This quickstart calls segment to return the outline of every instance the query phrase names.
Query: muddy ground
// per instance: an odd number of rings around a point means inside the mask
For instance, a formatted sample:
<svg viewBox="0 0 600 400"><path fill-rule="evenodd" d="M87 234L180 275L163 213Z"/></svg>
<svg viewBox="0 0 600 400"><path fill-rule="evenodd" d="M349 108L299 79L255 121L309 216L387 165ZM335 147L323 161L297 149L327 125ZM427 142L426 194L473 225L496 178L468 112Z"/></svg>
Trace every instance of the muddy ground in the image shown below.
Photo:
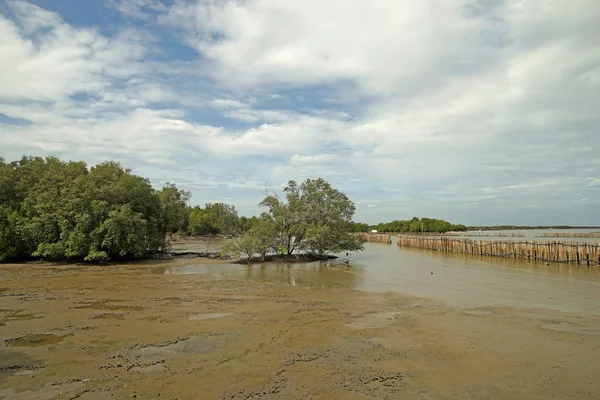
<svg viewBox="0 0 600 400"><path fill-rule="evenodd" d="M453 308L433 301L395 293L377 294L341 289L313 289L201 275L161 275L153 273L158 262L106 267L42 265L0 265L0 399L120 399L125 398L176 399L600 399L600 316L572 315L553 311L499 308Z"/></svg>

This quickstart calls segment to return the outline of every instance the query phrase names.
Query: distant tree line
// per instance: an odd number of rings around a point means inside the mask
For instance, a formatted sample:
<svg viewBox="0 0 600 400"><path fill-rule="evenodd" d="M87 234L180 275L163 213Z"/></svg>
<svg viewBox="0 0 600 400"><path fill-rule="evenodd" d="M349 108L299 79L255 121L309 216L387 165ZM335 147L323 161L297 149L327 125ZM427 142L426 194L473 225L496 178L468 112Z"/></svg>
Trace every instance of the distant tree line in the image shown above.
<svg viewBox="0 0 600 400"><path fill-rule="evenodd" d="M467 231L467 226L460 224L455 224L439 219L413 217L411 220L395 220L391 222L384 223L380 223L376 225L370 225L362 223L353 223L352 228L352 232L367 232L371 230L376 230L380 232L413 233L444 233L454 231Z"/></svg>
<svg viewBox="0 0 600 400"><path fill-rule="evenodd" d="M349 235L354 225L351 221L355 208L346 195L334 189L322 179L308 180L299 185L291 181L285 189L286 203L273 194L269 195L260 204L267 209L260 217L239 217L235 206L224 203L206 203L204 207L187 205L191 194L168 182L160 191L153 188L148 179L136 175L116 162L108 161L89 168L84 162L65 162L53 157L23 157L20 161L7 162L0 156L0 262L32 258L62 260L105 261L113 259L143 258L169 249L171 235L225 235L239 237L231 251L258 254L270 252L290 255L298 250L321 254L328 252L360 249L362 245Z"/></svg>
<svg viewBox="0 0 600 400"><path fill-rule="evenodd" d="M354 233L365 232L367 232L373 229L375 229L375 227L365 223L353 222L352 222L350 226L350 231Z"/></svg>
<svg viewBox="0 0 600 400"><path fill-rule="evenodd" d="M551 229L600 229L600 226L570 226L566 225L544 226L529 226L507 225L501 225L497 226L470 226L466 229L471 230L480 230L484 231L503 230L528 230Z"/></svg>
<svg viewBox="0 0 600 400"><path fill-rule="evenodd" d="M204 207L196 206L193 207L187 206L184 212L185 216L185 221L181 228L177 233L181 236L210 236L215 235L234 236L238 236L249 230L259 219L256 215L249 218L244 216L238 216L238 212L234 205L219 202L217 203L206 203Z"/></svg>

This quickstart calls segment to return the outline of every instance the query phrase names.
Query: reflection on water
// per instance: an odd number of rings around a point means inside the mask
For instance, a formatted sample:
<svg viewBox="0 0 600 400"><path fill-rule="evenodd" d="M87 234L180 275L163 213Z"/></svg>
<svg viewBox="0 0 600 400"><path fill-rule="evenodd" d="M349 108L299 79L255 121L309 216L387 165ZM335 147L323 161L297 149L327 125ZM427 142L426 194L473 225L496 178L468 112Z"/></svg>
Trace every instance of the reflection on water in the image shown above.
<svg viewBox="0 0 600 400"><path fill-rule="evenodd" d="M198 264L181 267L169 267L154 272L169 274L207 274L224 278L230 277L314 288L345 288L379 292L394 291L432 298L457 306L489 306L542 307L571 312L600 315L600 269L596 267L556 264L547 265L530 261L488 257L475 257L414 249L400 248L394 244L366 243L364 252L350 254L350 266L341 263L271 264L256 265L216 264L208 265Z"/></svg>
<svg viewBox="0 0 600 400"><path fill-rule="evenodd" d="M360 286L361 267L350 267L341 263L316 262L312 263L288 264L284 263L274 263L247 265L231 264L199 264L177 267L162 267L153 271L167 275L204 274L224 278L238 278L242 277L249 280L265 282L271 282L313 288L347 288L354 289Z"/></svg>

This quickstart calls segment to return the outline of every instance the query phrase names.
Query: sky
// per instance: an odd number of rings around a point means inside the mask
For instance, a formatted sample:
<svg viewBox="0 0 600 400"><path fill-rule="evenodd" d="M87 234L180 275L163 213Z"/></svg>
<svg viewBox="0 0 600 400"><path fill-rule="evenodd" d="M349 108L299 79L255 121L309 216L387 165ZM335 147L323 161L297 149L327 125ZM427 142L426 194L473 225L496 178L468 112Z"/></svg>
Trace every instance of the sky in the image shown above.
<svg viewBox="0 0 600 400"><path fill-rule="evenodd" d="M0 0L0 156L10 161L29 155L86 161L90 166L106 160L116 160L159 187L168 181L192 192L192 205L218 201L234 204L242 215L256 215L266 187L280 192L288 181L322 177L356 202L355 220L370 223L427 216L470 225L513 224L549 225L553 224L600 225L600 4L595 0L166 0Z"/></svg>

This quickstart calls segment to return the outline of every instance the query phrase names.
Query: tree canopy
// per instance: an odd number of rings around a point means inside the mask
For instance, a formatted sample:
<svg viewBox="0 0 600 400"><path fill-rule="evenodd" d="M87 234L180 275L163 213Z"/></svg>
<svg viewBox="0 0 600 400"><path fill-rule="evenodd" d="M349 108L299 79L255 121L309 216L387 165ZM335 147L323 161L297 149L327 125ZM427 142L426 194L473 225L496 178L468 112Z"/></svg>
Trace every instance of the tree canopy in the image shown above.
<svg viewBox="0 0 600 400"><path fill-rule="evenodd" d="M415 233L420 233L424 232L431 233L444 233L452 231L466 231L466 226L453 224L443 220L438 219L413 217L411 220L397 220L387 223L381 223L372 227L372 229L375 229L381 232Z"/></svg>
<svg viewBox="0 0 600 400"><path fill-rule="evenodd" d="M250 224L247 218L243 217L243 221L239 218L235 206L223 203L207 203L204 208L197 206L190 210L189 215L188 230L188 234L196 236L216 234L235 235L241 229L245 231L250 228Z"/></svg>
<svg viewBox="0 0 600 400"><path fill-rule="evenodd" d="M178 230L185 220L185 210L190 194L169 183L161 190L154 190L148 180L133 174L118 163L110 161L99 164L89 169L84 162L65 162L53 157L24 157L20 160L9 163L0 158L0 262L18 258L41 257L56 259L79 259L89 261L102 261L117 257L126 258L136 258L164 250L168 247L168 234Z"/></svg>
<svg viewBox="0 0 600 400"><path fill-rule="evenodd" d="M319 255L338 252L363 250L360 237L351 235L353 228L352 218L355 211L354 203L343 193L333 188L322 178L306 180L299 185L294 181L290 181L284 189L285 202L276 193L268 194L260 204L266 210L247 232L239 239L231 243L226 252L247 256L251 258L253 254L260 254L264 259L267 253L289 256L298 251Z"/></svg>
<svg viewBox="0 0 600 400"><path fill-rule="evenodd" d="M248 256L273 254L287 256L300 252L318 255L363 249L360 237L351 233L376 229L380 231L408 233L457 231L466 229L465 225L455 225L443 220L417 217L407 221L394 221L373 226L352 221L356 206L345 194L335 189L322 178L305 180L301 183L289 181L283 192L284 200L276 193L266 193L260 205L265 211L258 217L239 217L235 206L223 203L206 203L204 207L189 207L190 193L179 189L175 184L168 183L159 190L153 188L148 179L138 176L114 161L104 162L90 168L83 162L65 162L53 157L23 157L20 161L7 162L0 156L0 262L32 257L94 261L103 261L116 258L139 258L169 249L169 236L175 233L193 235L221 234L239 236L229 247L228 251Z"/></svg>

